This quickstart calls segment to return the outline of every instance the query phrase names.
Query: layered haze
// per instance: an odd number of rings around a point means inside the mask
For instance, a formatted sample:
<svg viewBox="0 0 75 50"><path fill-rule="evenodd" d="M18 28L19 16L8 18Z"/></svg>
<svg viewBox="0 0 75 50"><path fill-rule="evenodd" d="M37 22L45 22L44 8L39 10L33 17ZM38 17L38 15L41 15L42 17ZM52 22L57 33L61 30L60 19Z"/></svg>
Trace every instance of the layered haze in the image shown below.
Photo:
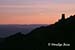
<svg viewBox="0 0 75 50"><path fill-rule="evenodd" d="M28 25L26 24L22 25L12 24L14 25L10 24L12 25L0 25L0 37L6 37L17 33L20 32L23 34L27 34L33 30L42 26L47 26L47 24L32 24Z"/></svg>

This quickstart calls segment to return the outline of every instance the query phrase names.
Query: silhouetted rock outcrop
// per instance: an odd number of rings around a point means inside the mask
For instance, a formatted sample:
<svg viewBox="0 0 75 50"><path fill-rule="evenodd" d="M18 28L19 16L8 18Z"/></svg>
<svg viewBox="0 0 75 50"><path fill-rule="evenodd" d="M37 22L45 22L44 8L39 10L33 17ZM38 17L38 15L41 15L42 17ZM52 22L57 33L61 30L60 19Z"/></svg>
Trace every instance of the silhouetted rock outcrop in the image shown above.
<svg viewBox="0 0 75 50"><path fill-rule="evenodd" d="M48 45L48 42L62 43L64 43L62 42L73 44L71 43L75 42L75 38L74 40L75 36L74 37L75 33L75 14L74 16L70 16L70 17L65 19L65 14L62 14L62 18L59 20L57 20L59 21L54 24L48 25L49 26L44 26L37 28L33 30L29 33L26 35L25 35L20 32L14 35L10 36L4 39L6 40L1 44L3 44L2 47L9 48L25 48L27 50L41 50L46 49L44 50L48 50L52 47L48 47L47 43Z"/></svg>
<svg viewBox="0 0 75 50"><path fill-rule="evenodd" d="M48 39L53 40L53 39L56 40L72 40L73 39L74 40L74 38L71 37L73 37L72 34L73 33L74 35L75 29L74 31L75 27L75 14L74 16L70 16L70 17L65 19L64 16L64 14L62 14L62 18L57 22L56 23L45 27L41 27L36 29L31 32L33 37L34 37L38 38L42 40L44 39ZM41 38L42 38L42 39L41 39Z"/></svg>

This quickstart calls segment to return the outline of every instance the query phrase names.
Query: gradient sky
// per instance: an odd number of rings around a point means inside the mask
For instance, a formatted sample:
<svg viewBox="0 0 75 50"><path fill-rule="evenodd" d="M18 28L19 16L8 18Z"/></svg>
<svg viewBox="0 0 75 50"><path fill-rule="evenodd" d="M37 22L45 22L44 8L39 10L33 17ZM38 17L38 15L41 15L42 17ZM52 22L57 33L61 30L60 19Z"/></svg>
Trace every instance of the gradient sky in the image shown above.
<svg viewBox="0 0 75 50"><path fill-rule="evenodd" d="M66 16L73 15L75 12L74 13L75 9L75 0L0 0L0 24L51 24L55 22L60 18L62 17L60 17L63 12L64 14L65 12Z"/></svg>

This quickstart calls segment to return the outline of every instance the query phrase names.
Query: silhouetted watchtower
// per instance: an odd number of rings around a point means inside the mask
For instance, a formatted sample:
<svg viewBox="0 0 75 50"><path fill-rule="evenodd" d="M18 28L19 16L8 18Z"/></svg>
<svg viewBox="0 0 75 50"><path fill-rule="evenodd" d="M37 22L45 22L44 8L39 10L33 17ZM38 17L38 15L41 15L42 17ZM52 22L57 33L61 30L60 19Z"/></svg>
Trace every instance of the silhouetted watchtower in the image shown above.
<svg viewBox="0 0 75 50"><path fill-rule="evenodd" d="M62 14L62 16L61 20L64 20L65 18L65 14Z"/></svg>

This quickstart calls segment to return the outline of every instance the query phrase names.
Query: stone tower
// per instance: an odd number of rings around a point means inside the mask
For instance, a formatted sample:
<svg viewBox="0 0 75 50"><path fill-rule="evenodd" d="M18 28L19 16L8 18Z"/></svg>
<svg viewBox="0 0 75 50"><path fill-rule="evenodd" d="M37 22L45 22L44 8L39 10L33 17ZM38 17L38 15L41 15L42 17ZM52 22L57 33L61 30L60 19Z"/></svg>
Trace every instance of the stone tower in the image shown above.
<svg viewBox="0 0 75 50"><path fill-rule="evenodd" d="M62 14L62 16L61 20L64 20L65 18L65 14Z"/></svg>

